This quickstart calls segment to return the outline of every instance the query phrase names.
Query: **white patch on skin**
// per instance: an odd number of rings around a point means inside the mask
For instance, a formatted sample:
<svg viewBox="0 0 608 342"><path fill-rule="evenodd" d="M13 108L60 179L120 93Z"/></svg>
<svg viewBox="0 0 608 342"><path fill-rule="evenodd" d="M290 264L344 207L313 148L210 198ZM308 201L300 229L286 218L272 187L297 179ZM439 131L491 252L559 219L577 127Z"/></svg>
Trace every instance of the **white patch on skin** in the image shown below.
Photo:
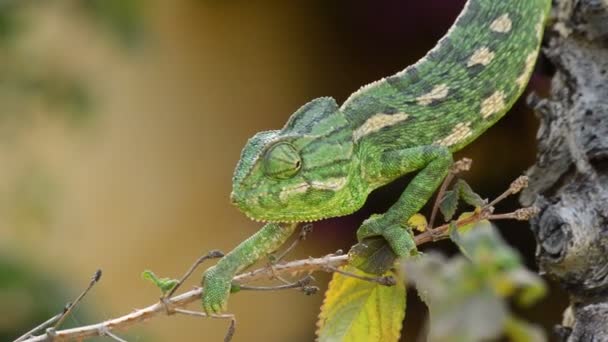
<svg viewBox="0 0 608 342"><path fill-rule="evenodd" d="M491 115L500 111L505 108L505 95L503 91L496 91L490 96L484 100L483 100L481 104L481 108L480 112L483 118L485 119Z"/></svg>
<svg viewBox="0 0 608 342"><path fill-rule="evenodd" d="M436 86L428 93L420 96L415 100L417 100L419 105L429 105L433 100L437 100L445 98L448 94L449 89L447 85L448 84L441 84Z"/></svg>
<svg viewBox="0 0 608 342"><path fill-rule="evenodd" d="M477 49L470 58L467 65L469 67L479 64L486 66L492 61L495 55L495 53L491 51L487 47L484 47Z"/></svg>
<svg viewBox="0 0 608 342"><path fill-rule="evenodd" d="M535 63L537 54L535 50L527 56L525 63L524 69L522 73L516 80L516 82L520 88L521 88L525 87L527 83L534 68Z"/></svg>
<svg viewBox="0 0 608 342"><path fill-rule="evenodd" d="M310 186L308 183L304 182L299 184L297 184L289 187L283 188L279 195L280 200L284 202L288 200L288 198L295 194L300 194L304 193L308 190Z"/></svg>
<svg viewBox="0 0 608 342"><path fill-rule="evenodd" d="M436 141L435 144L448 147L456 144L470 136L472 133L471 127L470 129L471 121L466 123L459 123L455 126L450 134L444 138Z"/></svg>
<svg viewBox="0 0 608 342"><path fill-rule="evenodd" d="M506 33L510 31L511 31L512 26L512 22L508 14L504 14L498 18L491 23L489 28L493 31L501 33Z"/></svg>
<svg viewBox="0 0 608 342"><path fill-rule="evenodd" d="M391 126L396 124L407 119L409 115L405 113L398 113L389 115L381 113L382 114L377 114L369 118L369 119L353 132L353 141L356 142L363 137L369 134L376 132L385 127Z"/></svg>
<svg viewBox="0 0 608 342"><path fill-rule="evenodd" d="M337 191L341 189L345 186L347 182L347 178L345 177L341 177L337 178L330 178L324 181L313 181L311 182L311 186L316 189L325 190Z"/></svg>

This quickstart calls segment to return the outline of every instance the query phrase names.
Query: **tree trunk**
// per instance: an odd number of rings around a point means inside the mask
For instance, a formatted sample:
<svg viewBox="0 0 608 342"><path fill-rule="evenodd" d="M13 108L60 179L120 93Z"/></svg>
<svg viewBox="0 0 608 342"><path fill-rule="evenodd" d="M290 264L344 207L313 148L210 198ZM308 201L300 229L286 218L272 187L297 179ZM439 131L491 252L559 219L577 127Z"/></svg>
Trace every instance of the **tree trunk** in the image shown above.
<svg viewBox="0 0 608 342"><path fill-rule="evenodd" d="M570 296L570 307L566 310L562 324L555 329L561 341L608 341L608 0L557 0L554 6L552 29L548 31L549 43L544 52L556 69L549 99L539 99L532 95L529 102L540 115L541 125L538 134L538 154L536 164L529 170L530 186L521 196L521 201L525 206L534 203L542 212L530 224L538 242L536 256L541 272L560 283Z"/></svg>

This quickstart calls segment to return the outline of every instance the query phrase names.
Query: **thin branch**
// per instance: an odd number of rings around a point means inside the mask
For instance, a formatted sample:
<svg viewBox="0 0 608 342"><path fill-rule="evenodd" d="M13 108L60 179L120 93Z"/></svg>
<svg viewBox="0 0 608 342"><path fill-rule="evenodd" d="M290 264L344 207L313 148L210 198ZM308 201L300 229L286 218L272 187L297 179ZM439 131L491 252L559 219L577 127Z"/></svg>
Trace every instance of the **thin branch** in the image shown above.
<svg viewBox="0 0 608 342"><path fill-rule="evenodd" d="M109 337L116 341L121 342L127 342L127 341L110 332L111 331L107 331L103 332L104 335Z"/></svg>
<svg viewBox="0 0 608 342"><path fill-rule="evenodd" d="M234 333L234 316L230 314L216 315L207 315L202 312L180 309L195 301L200 300L203 290L202 288L196 288L185 293L169 298L164 298L159 302L126 315L95 324L75 328L56 331L52 329L46 334L29 338L21 341L29 342L48 341L51 333L53 341L77 340L107 334L110 330L124 329L137 323L145 321L159 315L177 313L205 317L224 319L232 319L226 338L228 342ZM264 279L273 279L276 275L285 274L309 273L317 271L345 273L338 268L347 264L350 257L339 252L319 258L311 258L276 264L240 274L233 278L233 283L242 284ZM501 214L493 214L493 205L508 196L520 191L527 183L525 178L518 178L507 191L489 204L478 210L471 216L458 220L452 223L458 228L483 220L492 220L507 219L526 220L538 213L538 209L532 207L519 209L511 213ZM414 239L417 246L433 241L432 235L428 230L415 236ZM449 230L451 222L433 229L445 235ZM370 279L364 279L380 282L389 280ZM308 286L300 286L305 293ZM348 272L347 276L354 276Z"/></svg>
<svg viewBox="0 0 608 342"><path fill-rule="evenodd" d="M178 282L163 298L170 298L185 281L189 278L196 268L206 260L211 259L220 258L224 256L224 253L218 250L212 250L207 254L198 258L195 262L186 272Z"/></svg>
<svg viewBox="0 0 608 342"><path fill-rule="evenodd" d="M157 302L145 308L137 310L126 315L111 319L98 323L75 328L60 330L54 332L54 341L59 341L76 340L99 336L105 331L109 331L126 328L133 325L167 313L166 306L163 302ZM313 258L295 261L274 266L276 272L280 274L285 273L325 270L327 266L339 267L346 264L348 260L348 255L329 255L321 258ZM173 297L166 300L175 312L179 312L177 308L182 308L193 302L200 300L203 288L195 288L195 289ZM240 283L246 283L267 278L272 275L267 267L266 267L236 276L233 281ZM48 341L48 336L46 334L23 340L29 342ZM212 315L211 318L228 318L221 315Z"/></svg>
<svg viewBox="0 0 608 342"><path fill-rule="evenodd" d="M392 276L387 276L373 277L363 276L340 269L336 267L331 266L327 266L327 270L330 272L338 273L346 276L366 281L370 282L374 282L386 286L393 286L396 284L396 280Z"/></svg>
<svg viewBox="0 0 608 342"><path fill-rule="evenodd" d="M509 189L504 192L491 202L487 205L489 206L493 206L504 199L509 196L517 193L528 186L528 177L526 176L521 176L511 183Z"/></svg>
<svg viewBox="0 0 608 342"><path fill-rule="evenodd" d="M302 289L310 285L314 280L314 279L311 275L307 275L307 276L295 282L274 286L255 286L239 285L239 290L263 291L273 291L291 289L299 288Z"/></svg>
<svg viewBox="0 0 608 342"><path fill-rule="evenodd" d="M99 268L91 279L88 285L78 297L72 302L67 303L64 307L63 311L57 314L46 321L37 326L15 340L13 342L19 342L24 341L39 331L46 329L50 327L54 324L52 331L59 326L70 313L72 310L89 291L100 279L102 274L102 272Z"/></svg>
<svg viewBox="0 0 608 342"><path fill-rule="evenodd" d="M274 263L278 263L280 261L294 249L298 244L306 239L307 235L311 233L313 229L313 225L309 223L303 225L297 238L292 242L290 246L287 247L284 251L274 258Z"/></svg>
<svg viewBox="0 0 608 342"><path fill-rule="evenodd" d="M70 314L72 311L86 295L99 280L101 279L102 273L101 269L98 269L90 280L88 285L76 299L72 303L68 305L53 327L53 328L57 329Z"/></svg>
<svg viewBox="0 0 608 342"><path fill-rule="evenodd" d="M67 304L63 312L57 314L46 321L37 326L15 340L13 341L16 342L20 342L24 341L39 331L40 331L50 326L56 322L59 318L63 316L63 314L67 309L70 304Z"/></svg>

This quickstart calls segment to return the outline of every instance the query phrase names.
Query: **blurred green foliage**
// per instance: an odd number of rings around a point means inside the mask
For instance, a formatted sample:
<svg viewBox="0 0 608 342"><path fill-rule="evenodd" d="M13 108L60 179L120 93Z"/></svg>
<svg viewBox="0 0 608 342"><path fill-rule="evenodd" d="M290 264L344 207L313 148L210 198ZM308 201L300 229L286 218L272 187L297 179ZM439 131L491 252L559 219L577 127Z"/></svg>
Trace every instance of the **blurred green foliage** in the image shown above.
<svg viewBox="0 0 608 342"><path fill-rule="evenodd" d="M80 2L85 10L99 23L109 29L123 43L127 46L132 46L142 40L144 32L144 22L143 17L145 1L139 0L87 0Z"/></svg>
<svg viewBox="0 0 608 342"><path fill-rule="evenodd" d="M84 82L75 75L66 70L58 70L45 64L44 56L33 56L19 47L19 42L29 30L35 29L36 24L33 14L38 6L49 6L49 4L60 0L50 1L42 4L34 1L8 1L0 2L0 51L3 55L0 59L0 120L10 116L26 117L31 103L39 103L51 109L45 112L64 114L64 119L71 123L80 123L93 112L92 103L93 96ZM92 25L111 32L122 47L135 47L144 35L144 2L139 0L78 0L80 1L63 2L76 10L65 15L74 15L79 12L89 18Z"/></svg>
<svg viewBox="0 0 608 342"><path fill-rule="evenodd" d="M59 281L46 274L41 270L35 268L23 261L13 257L0 255L0 303L0 341L10 341L62 311L70 299L66 287ZM78 308L75 314L78 320L86 320L86 313ZM65 327L74 326L75 320L67 319Z"/></svg>
<svg viewBox="0 0 608 342"><path fill-rule="evenodd" d="M74 1L54 0L50 1L2 0L0 4L0 128L1 144L9 148L18 141L20 134L31 126L33 121L43 115L76 127L88 122L94 112L94 95L85 82L73 71L50 64L44 55L37 55L27 48L28 34L37 29L36 11L57 4L72 11L65 12L66 17L77 15L88 17L91 25L113 32L114 41L122 47L134 46L143 35L143 0L82 0ZM61 280L55 279L5 251L0 257L0 341L9 341L60 312L73 295L69 295ZM57 180L32 156L23 156L26 162L22 165L5 165L5 170L11 170L0 188L0 213L5 221L22 229L48 226L52 218L52 205L60 192ZM73 319L68 319L63 327L73 326L74 319L85 321L81 309L77 308Z"/></svg>
<svg viewBox="0 0 608 342"><path fill-rule="evenodd" d="M534 303L545 294L545 285L539 276L525 268L517 252L505 243L489 221L481 221L463 232L453 228L451 238L459 247L463 254L448 259L437 253L426 254L420 258L405 263L405 273L409 281L414 283L421 297L429 307L430 317L429 321L430 327L429 340L438 341L476 341L501 338L505 334L513 341L544 341L545 337L540 329L515 317L510 311L508 301L513 298L518 304L526 306Z"/></svg>

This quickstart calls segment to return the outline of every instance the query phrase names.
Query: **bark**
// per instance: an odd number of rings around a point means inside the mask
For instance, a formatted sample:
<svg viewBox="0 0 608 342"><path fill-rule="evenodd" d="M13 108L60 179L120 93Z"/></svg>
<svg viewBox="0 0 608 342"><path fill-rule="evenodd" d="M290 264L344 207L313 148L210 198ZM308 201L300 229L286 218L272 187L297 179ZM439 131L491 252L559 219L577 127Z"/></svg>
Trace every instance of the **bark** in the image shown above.
<svg viewBox="0 0 608 342"><path fill-rule="evenodd" d="M559 282L570 295L570 306L564 314L564 320L556 329L557 336L563 341L608 341L608 0L557 0L553 12L553 22L548 33L548 45L544 52L556 69L549 99L542 99L532 96L529 101L539 115L541 123L538 134L538 154L536 164L529 170L530 186L521 196L522 205L535 203L542 212L530 224L538 242L536 256L541 272Z"/></svg>

